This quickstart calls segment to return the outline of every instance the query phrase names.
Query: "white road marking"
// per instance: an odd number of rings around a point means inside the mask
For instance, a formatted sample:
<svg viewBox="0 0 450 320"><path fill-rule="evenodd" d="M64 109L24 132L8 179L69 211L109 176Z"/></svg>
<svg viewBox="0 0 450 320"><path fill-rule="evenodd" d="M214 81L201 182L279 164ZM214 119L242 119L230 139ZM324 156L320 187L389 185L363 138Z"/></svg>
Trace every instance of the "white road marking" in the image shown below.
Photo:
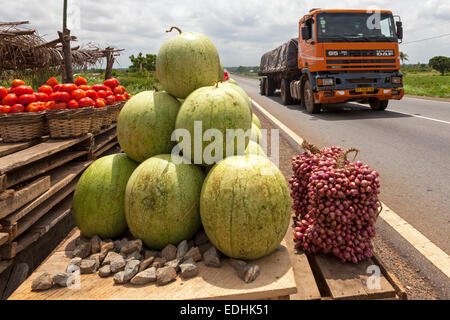
<svg viewBox="0 0 450 320"><path fill-rule="evenodd" d="M397 111L392 110L392 112L398 113L414 117L419 118L420 118L437 122L448 124L450 124L450 121L446 121L432 118L422 116L413 114L405 113Z"/></svg>
<svg viewBox="0 0 450 320"><path fill-rule="evenodd" d="M442 101L430 99L426 99L425 96L423 99L419 98L412 97L408 96L406 96L402 99L404 100L405 99L411 99L421 101L425 101L441 103L448 104L450 105L450 102L446 101Z"/></svg>
<svg viewBox="0 0 450 320"><path fill-rule="evenodd" d="M407 241L427 259L449 278L450 278L450 256L448 255L428 239L419 231L409 224L385 204L383 202L383 211L379 216ZM304 140L256 102L255 100L251 99L256 108L301 146Z"/></svg>

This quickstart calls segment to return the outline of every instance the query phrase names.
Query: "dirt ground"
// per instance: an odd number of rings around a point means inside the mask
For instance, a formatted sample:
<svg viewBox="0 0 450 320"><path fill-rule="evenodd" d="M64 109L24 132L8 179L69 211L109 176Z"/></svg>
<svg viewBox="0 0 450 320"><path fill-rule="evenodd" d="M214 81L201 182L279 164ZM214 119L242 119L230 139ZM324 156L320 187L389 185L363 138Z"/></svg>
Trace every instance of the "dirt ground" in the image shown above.
<svg viewBox="0 0 450 320"><path fill-rule="evenodd" d="M415 270L407 264L405 260L397 253L389 247L388 242L378 234L373 241L376 253L382 260L385 265L398 279L401 282L408 294L408 299L413 300L432 300L439 299L439 295L428 280L419 275L419 270ZM302 152L302 148L289 141L280 131L279 138L279 167L286 179L290 179L292 175L291 159ZM293 240L292 229L289 229L285 237L296 277L296 281L299 282L298 270L301 266L296 263L296 251ZM265 116L256 110L253 112L259 117L263 129L267 129L268 145L268 155L271 156L270 134L271 130L276 128ZM290 298L295 299L296 295Z"/></svg>

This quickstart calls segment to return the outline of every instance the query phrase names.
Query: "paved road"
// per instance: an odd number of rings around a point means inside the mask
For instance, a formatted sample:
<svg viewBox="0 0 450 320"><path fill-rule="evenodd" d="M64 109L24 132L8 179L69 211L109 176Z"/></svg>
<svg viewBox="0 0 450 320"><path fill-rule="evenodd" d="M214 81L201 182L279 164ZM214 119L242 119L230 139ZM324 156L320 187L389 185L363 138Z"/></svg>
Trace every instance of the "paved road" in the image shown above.
<svg viewBox="0 0 450 320"><path fill-rule="evenodd" d="M450 251L450 103L409 98L398 101L391 101L386 112L373 112L368 106L355 103L351 103L326 106L324 111L317 115L310 115L298 105L286 106L282 105L280 96L266 97L259 95L259 80L244 78L233 76L251 97L298 135L320 146L335 145L345 147L356 147L361 150L359 159L377 170L381 173L382 193L380 199L410 224L449 255Z"/></svg>

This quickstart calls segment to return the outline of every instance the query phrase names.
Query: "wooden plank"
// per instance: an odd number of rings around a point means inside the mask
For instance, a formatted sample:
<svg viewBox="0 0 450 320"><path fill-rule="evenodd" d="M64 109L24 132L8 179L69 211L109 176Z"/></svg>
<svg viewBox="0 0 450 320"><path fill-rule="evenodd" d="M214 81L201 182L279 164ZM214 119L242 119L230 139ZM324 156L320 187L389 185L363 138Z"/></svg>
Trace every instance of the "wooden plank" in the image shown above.
<svg viewBox="0 0 450 320"><path fill-rule="evenodd" d="M2 260L4 261L0 261L0 274L2 274L6 269L10 267L13 262L13 260Z"/></svg>
<svg viewBox="0 0 450 320"><path fill-rule="evenodd" d="M221 268L210 268L205 266L203 262L199 262L199 276L188 280L179 279L165 286L159 287L154 284L143 286L134 286L130 285L116 286L111 278L103 279L96 274L86 275L81 275L81 290L70 290L66 288L55 288L51 290L42 292L31 292L31 284L34 279L44 272L55 273L65 269L70 259L71 252L65 250L79 234L78 231L65 239L61 244L9 298L11 300L39 300L43 299L50 300L112 300L118 299L133 300L151 300L158 299L175 300L223 299L259 300L288 296L297 292L292 268L290 263L285 240L274 253L254 262L261 267L261 274L254 282L247 284L240 279L230 265L224 262Z"/></svg>
<svg viewBox="0 0 450 320"><path fill-rule="evenodd" d="M110 142L117 137L116 131L115 128L113 129L111 129L103 134L96 137L95 138L95 146L94 151L95 153Z"/></svg>
<svg viewBox="0 0 450 320"><path fill-rule="evenodd" d="M32 141L27 142L11 143L0 143L0 157L3 157L10 154L26 149L32 146L42 142L44 139L40 138Z"/></svg>
<svg viewBox="0 0 450 320"><path fill-rule="evenodd" d="M0 174L0 192L4 192L6 190L7 186L7 176L3 174Z"/></svg>
<svg viewBox="0 0 450 320"><path fill-rule="evenodd" d="M109 143L102 148L96 152L95 153L95 157L96 159L118 144L118 141L116 140Z"/></svg>
<svg viewBox="0 0 450 320"><path fill-rule="evenodd" d="M8 173L7 186L10 187L27 180L37 176L43 174L75 159L85 155L89 152L81 150L79 151L68 151L56 154L31 164Z"/></svg>
<svg viewBox="0 0 450 320"><path fill-rule="evenodd" d="M292 300L321 300L321 295L306 255L304 252L296 252L289 255L291 259L294 271L294 274L297 285L298 292L290 298Z"/></svg>
<svg viewBox="0 0 450 320"><path fill-rule="evenodd" d="M5 290L3 293L2 299L5 299L11 295L14 291L16 289L20 286L20 284L24 282L28 275L30 267L25 263L19 263L14 266L9 279Z"/></svg>
<svg viewBox="0 0 450 320"><path fill-rule="evenodd" d="M89 133L88 135L72 139L62 140L57 140L51 139L42 143L33 146L24 150L8 155L4 157L0 158L0 173L4 174L5 173L44 158L75 145L80 142L93 136Z"/></svg>
<svg viewBox="0 0 450 320"><path fill-rule="evenodd" d="M8 235L8 241L11 241L17 236L18 232L18 228L17 223L14 223L14 224L3 226L2 225L2 229L0 231L3 233L7 233Z"/></svg>
<svg viewBox="0 0 450 320"><path fill-rule="evenodd" d="M89 166L93 161L87 161L85 162L77 162L58 168L54 170L50 173L51 181L51 187L47 191L30 203L24 207L0 221L6 225L12 224L18 221L59 191L67 185Z"/></svg>
<svg viewBox="0 0 450 320"><path fill-rule="evenodd" d="M12 259L16 256L17 242L12 242L10 243L5 244L1 247L0 248L0 255L2 259Z"/></svg>
<svg viewBox="0 0 450 320"><path fill-rule="evenodd" d="M19 190L15 191L13 195L4 201L0 201L0 219L1 219L20 208L41 195L50 188L50 176L45 176L39 178L31 183L24 187Z"/></svg>
<svg viewBox="0 0 450 320"><path fill-rule="evenodd" d="M7 242L9 239L9 234L7 233L1 232L0 235L0 246Z"/></svg>
<svg viewBox="0 0 450 320"><path fill-rule="evenodd" d="M396 276L386 268L380 257L375 253L372 259L373 259L376 264L379 265L383 274L394 288L399 299L402 300L406 300L408 299L406 290Z"/></svg>
<svg viewBox="0 0 450 320"><path fill-rule="evenodd" d="M361 262L357 265L348 263L344 264L333 257L320 254L312 256L331 293L332 299L360 299L364 300L369 299L382 299L395 297L395 290L392 286L382 274L380 274L380 285L379 289L369 289L367 282L369 278L372 274L368 272L370 266L376 266L375 262L371 259Z"/></svg>
<svg viewBox="0 0 450 320"><path fill-rule="evenodd" d="M108 131L113 130L111 129L116 129L117 125L117 123L115 123L110 126L106 128L101 129L95 136L95 139L97 139L97 137Z"/></svg>

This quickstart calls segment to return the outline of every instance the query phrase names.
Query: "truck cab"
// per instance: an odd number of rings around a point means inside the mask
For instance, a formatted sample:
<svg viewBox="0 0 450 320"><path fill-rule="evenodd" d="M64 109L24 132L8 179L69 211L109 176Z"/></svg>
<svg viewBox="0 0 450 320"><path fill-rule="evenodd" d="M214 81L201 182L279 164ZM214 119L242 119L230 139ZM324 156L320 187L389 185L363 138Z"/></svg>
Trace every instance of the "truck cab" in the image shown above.
<svg viewBox="0 0 450 320"><path fill-rule="evenodd" d="M275 89L280 88L283 102L287 104L299 102L311 113L319 112L323 104L340 103L351 101L370 104L371 108L376 111L386 110L390 99L400 99L404 96L403 77L400 71L399 48L398 44L404 35L401 21L395 21L392 11L345 10L313 9L299 21L299 33L297 51L297 68L284 68L280 66L268 72L266 64L271 55L265 55L261 62L261 73L264 77L261 82L261 93L271 95ZM292 45L286 47L285 56L277 59L288 59L293 53L287 51L292 50Z"/></svg>

